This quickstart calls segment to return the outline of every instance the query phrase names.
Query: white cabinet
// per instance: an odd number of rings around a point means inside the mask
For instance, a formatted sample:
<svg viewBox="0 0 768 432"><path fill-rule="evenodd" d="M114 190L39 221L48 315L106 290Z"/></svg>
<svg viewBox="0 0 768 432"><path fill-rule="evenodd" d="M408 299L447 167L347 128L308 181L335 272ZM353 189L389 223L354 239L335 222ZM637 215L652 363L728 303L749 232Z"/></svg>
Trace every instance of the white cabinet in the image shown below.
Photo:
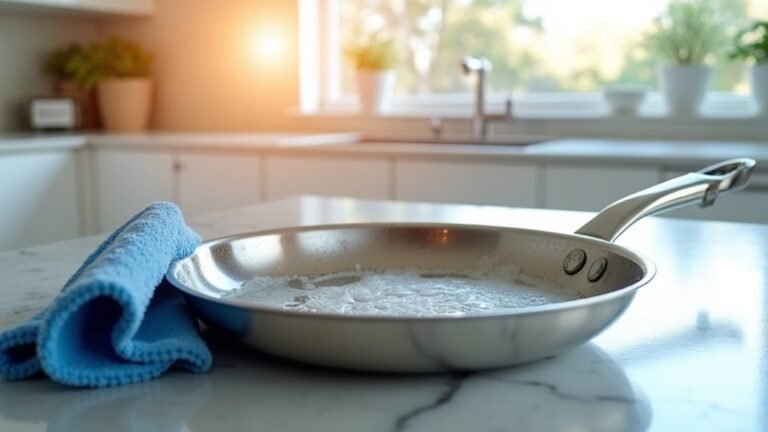
<svg viewBox="0 0 768 432"><path fill-rule="evenodd" d="M257 203L262 199L262 157L250 154L225 154L205 152L193 153L186 153L182 152L177 155L176 165L178 173L178 202L186 216L193 215Z"/></svg>
<svg viewBox="0 0 768 432"><path fill-rule="evenodd" d="M768 224L768 173L753 173L750 183L746 189L731 193L721 194L712 206L705 208L701 208L694 205L673 210L663 213L662 216L682 218L714 220ZM670 179L685 174L689 171L671 169L664 172L664 179Z"/></svg>
<svg viewBox="0 0 768 432"><path fill-rule="evenodd" d="M151 148L106 147L92 149L92 176L82 181L91 185L91 202L84 202L93 210L87 214L94 222L87 225L89 233L110 231L151 202L161 200L175 201L190 216L298 195L318 195L376 199L391 199L590 211L598 211L615 200L658 183L664 177L671 177L682 173L657 165L614 164L571 162L553 163L444 157L435 160L420 156L349 155L314 152L278 153L240 149ZM711 210L690 208L674 211L671 216L768 223L768 174L757 174L751 189L722 197ZM8 230L4 230L0 245L14 245ZM19 210L11 213L16 221L31 219ZM65 201L70 213L77 215L75 200ZM74 178L73 168L64 163L63 173ZM76 182L72 179L60 184L54 181L59 189ZM45 235L42 231L30 230L26 236ZM56 200L60 196L70 196L70 192L56 192ZM6 201L13 199L13 193L5 191ZM76 221L68 232L77 231ZM63 201L50 207L65 206Z"/></svg>
<svg viewBox="0 0 768 432"><path fill-rule="evenodd" d="M389 161L384 158L313 156L269 155L266 159L266 199L271 200L291 196L306 194L376 199L390 199L389 175Z"/></svg>
<svg viewBox="0 0 768 432"><path fill-rule="evenodd" d="M107 232L113 230L150 203L156 201L174 201L174 177L173 172L174 158L172 153L163 151L117 150L104 150L93 151L93 176L92 181L95 228L96 232Z"/></svg>
<svg viewBox="0 0 768 432"><path fill-rule="evenodd" d="M433 160L396 160L394 178L395 198L404 200L514 206L525 207L537 207L537 167L533 164L502 162L491 162L447 160L435 161Z"/></svg>
<svg viewBox="0 0 768 432"><path fill-rule="evenodd" d="M32 245L73 238L81 234L80 210L82 203L81 189L78 176L78 152L70 151L0 155L0 200L3 204L3 209L0 213L0 250L7 250Z"/></svg>
<svg viewBox="0 0 768 432"><path fill-rule="evenodd" d="M661 175L659 167L624 166L600 164L549 164L544 168L543 189L544 208L555 209L590 211L599 211L609 204L623 197L658 183Z"/></svg>
<svg viewBox="0 0 768 432"><path fill-rule="evenodd" d="M258 155L187 151L132 149L95 149L93 153L92 204L93 210L92 217L94 221L91 232L109 232L153 201L172 201L178 204L186 216L256 203L262 199L262 158Z"/></svg>
<svg viewBox="0 0 768 432"><path fill-rule="evenodd" d="M32 9L41 8L53 10L60 10L70 12L79 12L142 16L151 14L154 9L154 0L0 0L0 6L9 6Z"/></svg>

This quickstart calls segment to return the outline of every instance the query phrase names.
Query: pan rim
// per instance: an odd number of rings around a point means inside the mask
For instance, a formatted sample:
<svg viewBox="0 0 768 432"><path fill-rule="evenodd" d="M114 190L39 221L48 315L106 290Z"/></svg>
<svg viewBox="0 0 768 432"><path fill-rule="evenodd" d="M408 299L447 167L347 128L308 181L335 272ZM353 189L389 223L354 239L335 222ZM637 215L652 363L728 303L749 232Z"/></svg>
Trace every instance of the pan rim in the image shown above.
<svg viewBox="0 0 768 432"><path fill-rule="evenodd" d="M586 307L610 301L620 297L628 296L653 280L656 274L656 267L653 261L642 254L626 247L615 243L585 235L499 225L466 224L443 222L366 222L356 223L321 224L275 228L245 232L219 237L202 242L191 255L173 262L166 273L165 278L186 296L220 305L237 308L245 311L314 319L374 322L401 322L406 320L412 322L457 321L499 319L515 316L542 314ZM533 235L558 237L568 239L576 239L590 243L621 256L639 265L644 272L643 276L637 281L622 288L590 297L535 306L523 307L513 311L480 313L463 316L416 316L354 315L326 312L310 312L289 310L263 305L249 301L216 297L191 288L177 279L175 275L175 269L200 250L218 244L249 238L280 234L314 231L363 228L446 228L491 231L511 231Z"/></svg>

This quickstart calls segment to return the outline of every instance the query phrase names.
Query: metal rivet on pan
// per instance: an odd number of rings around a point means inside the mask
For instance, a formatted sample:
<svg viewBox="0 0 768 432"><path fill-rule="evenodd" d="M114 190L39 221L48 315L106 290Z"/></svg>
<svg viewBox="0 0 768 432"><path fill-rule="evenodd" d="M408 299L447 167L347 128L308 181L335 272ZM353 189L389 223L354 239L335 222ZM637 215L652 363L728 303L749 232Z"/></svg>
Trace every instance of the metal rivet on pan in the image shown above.
<svg viewBox="0 0 768 432"><path fill-rule="evenodd" d="M607 266L607 260L604 256L594 261L590 267L588 273L587 279L591 282L595 282L601 278L604 274L606 270Z"/></svg>
<svg viewBox="0 0 768 432"><path fill-rule="evenodd" d="M572 275L580 271L583 267L586 261L586 252L581 249L575 249L568 254L565 259L563 265L563 269L566 274Z"/></svg>

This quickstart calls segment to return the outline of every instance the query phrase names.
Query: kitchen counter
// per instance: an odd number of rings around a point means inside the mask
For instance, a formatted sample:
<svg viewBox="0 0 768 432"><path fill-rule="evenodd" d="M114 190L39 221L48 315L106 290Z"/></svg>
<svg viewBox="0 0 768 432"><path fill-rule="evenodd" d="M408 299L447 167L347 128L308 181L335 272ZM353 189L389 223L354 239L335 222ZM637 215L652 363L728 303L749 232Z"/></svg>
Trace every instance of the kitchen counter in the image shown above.
<svg viewBox="0 0 768 432"><path fill-rule="evenodd" d="M601 162L698 167L734 157L749 157L758 161L758 169L768 163L768 141L695 141L568 138L554 139L539 137L541 141L536 143L536 137L525 137L524 141L535 141L527 145L504 145L501 138L490 144L433 143L400 141L386 142L362 142L360 134L352 132L329 133L163 133L131 134L49 135L35 134L0 137L0 153L87 148L182 150L233 150L266 153L322 154L338 156L403 156L434 159L515 160L541 162Z"/></svg>
<svg viewBox="0 0 768 432"><path fill-rule="evenodd" d="M328 152L332 151L362 154L438 158L448 158L532 161L541 162L572 162L576 161L621 163L686 166L696 166L738 157L749 157L758 161L758 166L768 162L768 142L741 142L646 140L567 138L545 140L527 145L479 144L456 144L393 142L382 142L329 145L315 148L321 151Z"/></svg>
<svg viewBox="0 0 768 432"><path fill-rule="evenodd" d="M236 149L259 149L307 147L356 143L360 140L360 135L354 132L330 133L295 133L273 132L271 133L164 133L130 134L126 135L112 134L90 135L86 138L89 144L100 148L114 147L195 148Z"/></svg>
<svg viewBox="0 0 768 432"><path fill-rule="evenodd" d="M0 156L4 153L21 153L41 151L63 151L85 147L88 141L87 136L74 134L57 134L53 135L47 134L15 134L0 136Z"/></svg>
<svg viewBox="0 0 768 432"><path fill-rule="evenodd" d="M153 132L152 133L128 134L31 133L0 136L0 153L93 147L106 148L112 147L133 148L187 148L246 149L284 148L333 144L356 143L360 138L359 134L351 132L335 133L288 133L284 132L264 133L177 133Z"/></svg>
<svg viewBox="0 0 768 432"><path fill-rule="evenodd" d="M207 333L215 359L213 369L202 376L173 371L149 383L97 390L72 390L42 379L19 382L0 382L0 430L10 432L48 430L63 431L144 430L391 431L679 431L768 431L768 226L647 218L630 228L617 242L652 258L659 270L655 280L641 289L626 314L590 343L550 359L510 368L473 373L402 375L354 373L300 365L227 344ZM303 197L211 214L188 221L206 238L265 228L340 222L381 221L435 221L514 226L572 232L591 217L587 213L460 205L411 203L330 198ZM45 306L79 263L101 240L96 236L0 254L0 328L24 320Z"/></svg>

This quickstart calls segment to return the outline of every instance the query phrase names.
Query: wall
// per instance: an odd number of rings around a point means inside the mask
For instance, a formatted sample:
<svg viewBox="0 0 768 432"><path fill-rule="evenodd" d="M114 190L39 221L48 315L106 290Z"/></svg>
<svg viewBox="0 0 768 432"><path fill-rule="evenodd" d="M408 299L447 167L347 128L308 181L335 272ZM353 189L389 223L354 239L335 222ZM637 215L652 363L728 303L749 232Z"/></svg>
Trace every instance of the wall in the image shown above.
<svg viewBox="0 0 768 432"><path fill-rule="evenodd" d="M96 38L98 30L97 24L91 19L68 16L55 16L45 13L32 13L9 11L0 11L0 132L18 131L24 127L21 117L23 101L32 96L50 94L52 90L52 80L44 75L42 66L46 53L64 43L72 41L88 41Z"/></svg>
<svg viewBox="0 0 768 432"><path fill-rule="evenodd" d="M116 34L141 42L155 55L154 74L157 86L155 108L151 127L162 130L196 130L205 131L228 130L278 130L288 128L287 112L298 105L298 44L297 40L298 2L282 0L230 0L214 2L210 0L155 0L155 14L147 19L101 23L101 35ZM278 55L266 56L256 54L258 42L253 36L265 30L278 34L283 44Z"/></svg>

